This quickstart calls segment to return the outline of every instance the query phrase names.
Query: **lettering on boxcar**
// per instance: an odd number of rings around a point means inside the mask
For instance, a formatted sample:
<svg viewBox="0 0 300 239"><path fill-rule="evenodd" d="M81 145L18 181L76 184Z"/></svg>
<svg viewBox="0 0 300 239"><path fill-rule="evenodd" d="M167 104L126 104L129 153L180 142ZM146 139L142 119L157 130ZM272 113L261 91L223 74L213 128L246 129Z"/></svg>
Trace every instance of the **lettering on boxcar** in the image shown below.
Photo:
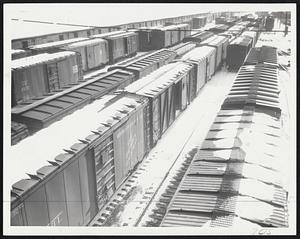
<svg viewBox="0 0 300 239"><path fill-rule="evenodd" d="M49 226L59 226L61 222L60 217L62 215L63 211L62 211L56 215L51 221L48 225Z"/></svg>

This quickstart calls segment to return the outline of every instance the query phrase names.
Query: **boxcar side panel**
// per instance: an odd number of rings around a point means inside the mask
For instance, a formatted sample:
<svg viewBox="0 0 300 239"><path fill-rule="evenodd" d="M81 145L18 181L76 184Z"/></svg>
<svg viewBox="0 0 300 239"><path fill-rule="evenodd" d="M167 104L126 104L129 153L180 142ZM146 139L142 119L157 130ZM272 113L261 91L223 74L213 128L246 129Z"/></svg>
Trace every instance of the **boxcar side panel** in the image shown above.
<svg viewBox="0 0 300 239"><path fill-rule="evenodd" d="M46 193L47 197L48 208L49 210L50 224L53 226L65 226L69 225L68 222L68 218L66 205L66 201L65 188L63 174L64 173L60 172L52 179L45 184Z"/></svg>
<svg viewBox="0 0 300 239"><path fill-rule="evenodd" d="M27 222L28 222L28 226L45 226L49 224L49 217L47 203L47 199L46 197L45 186L41 187L26 199L24 203L25 207Z"/></svg>
<svg viewBox="0 0 300 239"><path fill-rule="evenodd" d="M81 191L80 181L79 174L79 167L78 160L76 160L76 161L69 165L64 171L65 188L66 192L67 209L68 213L69 223L70 226L82 226L83 224L83 217Z"/></svg>
<svg viewBox="0 0 300 239"><path fill-rule="evenodd" d="M84 225L87 225L93 218L96 214L97 210L98 210L96 204L96 197L95 174L92 172L95 172L94 163L93 153L91 149L88 152L79 159L80 181L81 189L81 193L83 209L83 217Z"/></svg>

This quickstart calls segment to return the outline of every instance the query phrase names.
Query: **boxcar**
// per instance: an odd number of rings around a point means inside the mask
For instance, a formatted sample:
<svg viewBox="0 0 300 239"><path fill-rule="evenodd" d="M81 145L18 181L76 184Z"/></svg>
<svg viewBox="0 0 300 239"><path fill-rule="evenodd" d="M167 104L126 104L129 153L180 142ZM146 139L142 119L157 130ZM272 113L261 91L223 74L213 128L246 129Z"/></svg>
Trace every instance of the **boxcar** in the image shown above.
<svg viewBox="0 0 300 239"><path fill-rule="evenodd" d="M210 76L209 67L209 52L206 52L206 54L202 54L205 53L201 48L203 47L197 47L188 53L182 56L180 60L178 61L182 60L193 64L196 65L195 69L196 73L196 77L197 81L196 86L196 93L198 94L200 90L205 84L208 80Z"/></svg>
<svg viewBox="0 0 300 239"><path fill-rule="evenodd" d="M82 79L82 68L80 55L74 52L65 51L51 54L45 53L23 58L17 59L12 61L12 92L15 104L26 102L34 98L43 96L48 93L71 85L76 83Z"/></svg>
<svg viewBox="0 0 300 239"><path fill-rule="evenodd" d="M92 38L100 38L104 39L108 41L109 55L110 63L112 64L125 57L135 55L138 50L138 34L133 32L117 31L118 32L104 33L106 34L93 35Z"/></svg>
<svg viewBox="0 0 300 239"><path fill-rule="evenodd" d="M152 41L151 43L152 35L152 30L150 30L155 28L153 27L142 27L138 29L137 28L137 32L139 41L139 51L148 51L153 49L152 46Z"/></svg>
<svg viewBox="0 0 300 239"><path fill-rule="evenodd" d="M152 49L158 49L166 47L171 46L179 42L179 38L178 29L176 29L176 25L172 25L168 26L159 28L154 29L153 28L151 41L152 45Z"/></svg>
<svg viewBox="0 0 300 239"><path fill-rule="evenodd" d="M203 16L202 17L192 18L192 27L193 29L198 28L204 27L206 25L207 21L207 17Z"/></svg>
<svg viewBox="0 0 300 239"><path fill-rule="evenodd" d="M41 102L37 101L32 104L12 109L12 117L15 121L25 123L31 132L35 132L61 119L67 115L79 109L97 99L116 90L121 89L133 82L135 78L134 74L130 72L122 70L115 70L103 74L95 75L88 77L84 83L61 92L49 97L48 97Z"/></svg>
<svg viewBox="0 0 300 239"><path fill-rule="evenodd" d="M135 164L142 159L145 153L147 142L147 126L143 123L148 114L147 109L148 102L147 98L132 95L123 97L112 95L107 95L103 99L96 101L71 115L66 119L43 130L17 145L13 147L12 151L14 163L21 162L27 162L21 167L17 167L8 182L12 185L11 220L11 226L20 226L24 225L35 226L80 226L87 225L105 204L125 178ZM17 180L28 172L32 176L28 179ZM51 144L40 144L43 140L48 142L52 140ZM52 164L46 166L46 160ZM81 125L74 130L74 125ZM59 137L62 133L65 137ZM34 167L38 169L35 173ZM85 115L89 115L88 120Z"/></svg>
<svg viewBox="0 0 300 239"><path fill-rule="evenodd" d="M274 17L270 16L269 16L267 18L266 16L265 23L265 27L266 31L272 31L274 26Z"/></svg>
<svg viewBox="0 0 300 239"><path fill-rule="evenodd" d="M11 52L11 59L13 60L29 56L30 55L30 51L21 49L12 49Z"/></svg>
<svg viewBox="0 0 300 239"><path fill-rule="evenodd" d="M216 63L216 50L214 47L206 46L202 46L200 47L196 47L193 51L194 53L192 54L199 54L199 58L206 57L207 61L206 74L206 81L209 81L212 77L214 74L216 70L215 61Z"/></svg>
<svg viewBox="0 0 300 239"><path fill-rule="evenodd" d="M252 42L252 46L250 47L254 47L256 43L257 39L257 33L254 31L245 31L240 35L243 36L247 36L253 39Z"/></svg>
<svg viewBox="0 0 300 239"><path fill-rule="evenodd" d="M150 130L151 148L155 145L160 137L173 122L175 119L187 106L196 96L196 80L192 64L178 62L169 64L160 68L151 74L137 81L124 89L128 92L147 97L150 101Z"/></svg>
<svg viewBox="0 0 300 239"><path fill-rule="evenodd" d="M74 51L80 54L81 55L83 71L87 71L92 69L97 68L106 64L109 62L108 47L108 43L106 40L100 39L89 39L91 40L86 40L66 45L62 49L70 51Z"/></svg>
<svg viewBox="0 0 300 239"><path fill-rule="evenodd" d="M230 70L236 70L243 64L244 60L248 53L252 45L252 38L247 37L245 36L241 37L239 37L237 38L228 45L227 50L226 64Z"/></svg>
<svg viewBox="0 0 300 239"><path fill-rule="evenodd" d="M224 36L215 36L213 37L208 39L204 41L199 44L201 46L210 46L215 48L216 50L216 56L215 63L216 71L220 66L224 59L226 59L227 49L226 51L229 42L228 38Z"/></svg>

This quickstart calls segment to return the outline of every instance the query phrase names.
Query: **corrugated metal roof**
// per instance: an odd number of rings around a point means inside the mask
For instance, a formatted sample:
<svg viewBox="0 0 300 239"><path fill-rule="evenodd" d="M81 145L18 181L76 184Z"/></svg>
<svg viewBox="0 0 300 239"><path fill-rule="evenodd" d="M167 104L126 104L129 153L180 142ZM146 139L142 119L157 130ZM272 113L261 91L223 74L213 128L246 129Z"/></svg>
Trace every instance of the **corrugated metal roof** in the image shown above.
<svg viewBox="0 0 300 239"><path fill-rule="evenodd" d="M275 207L267 203L245 196L239 196L237 200L235 214L242 218L243 218L256 222L261 223L267 226L283 227L287 227L287 214L285 209L280 207Z"/></svg>
<svg viewBox="0 0 300 239"><path fill-rule="evenodd" d="M12 61L11 65L11 69L14 70L16 70L22 68L30 67L34 65L41 64L51 61L55 61L60 59L72 56L76 54L75 52L67 51L62 51L64 52L49 53L45 53L31 56L18 59Z"/></svg>

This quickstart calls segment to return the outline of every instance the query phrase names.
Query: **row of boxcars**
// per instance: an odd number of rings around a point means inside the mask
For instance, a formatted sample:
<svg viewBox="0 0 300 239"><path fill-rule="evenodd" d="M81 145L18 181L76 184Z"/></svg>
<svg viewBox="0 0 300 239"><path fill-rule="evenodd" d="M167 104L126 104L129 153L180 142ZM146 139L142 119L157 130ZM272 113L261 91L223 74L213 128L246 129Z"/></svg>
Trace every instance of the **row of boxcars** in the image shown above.
<svg viewBox="0 0 300 239"><path fill-rule="evenodd" d="M150 49L158 49L174 45L184 39L189 33L187 24L173 25L150 31L151 36L149 42L143 41L143 31L118 31L90 36L90 38L78 38L32 46L27 50L14 50L12 56L14 60L12 62L12 106L24 103L28 103L30 100L56 91L71 86L83 80L82 75L83 73L103 66L108 64L112 64L125 58L135 55L139 49L139 44L144 47L150 44Z"/></svg>
<svg viewBox="0 0 300 239"><path fill-rule="evenodd" d="M11 162L15 165L20 165L19 160L27 163L13 170L8 182L12 186L11 195L11 225L87 225L107 202L134 168L157 142L162 135L175 120L188 106L197 95L203 86L210 80L224 60L225 37L218 36L211 41L215 44L209 42L194 48L177 60L174 52L163 49L134 60L115 66L103 76L95 76L94 80L66 95L62 95L46 103L30 109L27 113L23 113L23 117L37 124L49 124L55 117L59 117L79 104L84 105L93 98L101 98L41 130L12 147ZM113 81L117 91L113 94L107 94L101 97L100 91L106 83L113 85ZM131 84L120 79L123 73L130 83L136 77L142 77ZM123 82L126 87L118 88L118 80ZM18 180L27 174L30 178ZM144 75L144 71L153 72ZM161 57L153 56L160 53ZM157 70L159 64L163 65ZM45 165L47 160L50 165ZM150 70L156 67L156 71Z"/></svg>
<svg viewBox="0 0 300 239"><path fill-rule="evenodd" d="M73 85L83 80L82 76L84 72L98 68L108 64L112 64L125 58L135 55L138 50L145 51L173 46L182 41L188 41L198 39L197 41L200 42L213 35L227 31L229 35L235 36L241 33L246 27L248 23L241 22L231 28L226 25L211 27L209 31L197 33L190 37L190 28L188 24L171 25L164 27L154 27L151 29L134 29L127 31L118 31L95 35L90 36L90 38L76 38L32 46L26 50L14 50L12 56L14 60L12 62L12 106L24 103L28 104L31 100L57 91ZM71 77L70 81L65 78ZM40 82L36 81L41 78Z"/></svg>
<svg viewBox="0 0 300 239"><path fill-rule="evenodd" d="M281 131L278 76L277 61L276 48L263 47L262 49L254 49L245 61L246 65L241 67L236 77L233 85L221 108L209 130L204 141L194 157L171 201L161 222L161 226L166 227L194 226L201 227L229 227L233 226L247 228L274 227L288 227L287 198L287 190L284 183L284 176L281 172L281 166L283 162L280 152L280 139Z"/></svg>
<svg viewBox="0 0 300 239"><path fill-rule="evenodd" d="M231 59L227 57L227 49L231 49L228 45L239 35L229 33L216 35L208 31L201 31L184 38L183 42L167 49L163 49L148 53L116 64L112 67L108 68L109 71L118 69L119 71L95 75L92 77L82 77L84 65L90 65L93 63L86 63L90 58L78 57L85 52L90 52L97 47L92 45L90 50L83 50L83 48L78 48L78 44L82 46L84 42L94 41L94 39L85 41L85 38L68 40L68 45L65 42L49 43L37 46L32 50L49 52L18 59L13 62L18 64L13 73L13 77L17 76L21 79L13 78L20 84L17 84L18 90L13 87L12 101L14 106L12 109L12 120L26 125L29 129L30 133L34 132L46 126L97 98L102 96L116 89L124 86L150 73L165 64L193 49L197 46L208 46L207 50L212 47L216 49L218 53L213 53L210 58L210 62L215 61L209 65L211 73L214 71L215 66L220 66L220 62L226 59L228 63ZM66 52L74 57L76 55L78 61L70 61L68 57L63 61L61 57L59 63L54 56L66 56ZM57 46L68 50L66 51L57 51L52 49ZM239 32L240 33L247 28L243 25ZM31 60L26 67L24 67L24 62ZM75 53L71 51L74 47L78 50ZM43 60L39 60L41 56L45 56ZM99 39L101 44L105 41ZM233 55L230 50L228 55ZM36 82L42 80L42 84ZM125 70L127 73L120 71Z"/></svg>

